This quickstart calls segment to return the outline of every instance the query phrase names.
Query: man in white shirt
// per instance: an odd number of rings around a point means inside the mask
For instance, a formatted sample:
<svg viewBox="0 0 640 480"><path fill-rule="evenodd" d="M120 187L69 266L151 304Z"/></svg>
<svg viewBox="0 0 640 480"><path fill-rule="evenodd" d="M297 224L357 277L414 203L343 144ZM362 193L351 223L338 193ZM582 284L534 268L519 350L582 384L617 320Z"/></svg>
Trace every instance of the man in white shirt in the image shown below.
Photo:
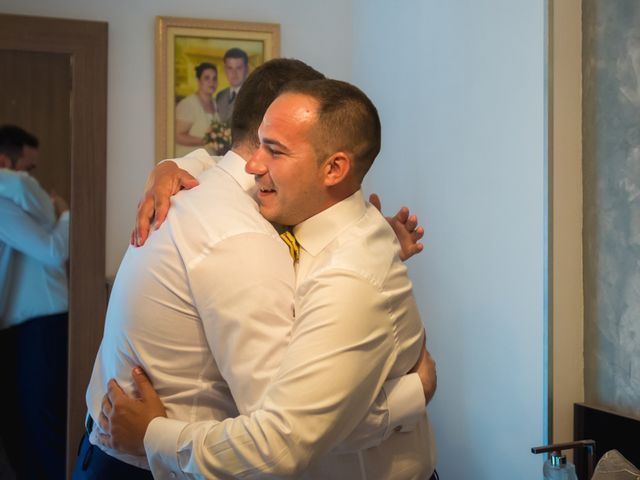
<svg viewBox="0 0 640 480"><path fill-rule="evenodd" d="M65 202L58 198L53 201L29 173L35 168L38 155L38 140L20 127L5 125L0 128L0 360L4 395L0 395L0 434L18 478L60 478L65 473L67 340L67 326L68 294L65 262L68 256L69 213Z"/></svg>
<svg viewBox="0 0 640 480"><path fill-rule="evenodd" d="M109 378L116 378L128 394L133 391L130 373L134 365L142 365L151 377L170 418L178 423L197 420L222 419L257 410L288 346L292 324L294 285L293 266L286 247L270 224L259 215L257 206L250 193L255 190L255 180L244 171L245 161L256 148L256 131L263 113L282 85L292 78L317 78L321 75L300 62L281 59L266 63L248 79L234 114L234 149L200 178L200 188L175 197L175 206L165 225L151 236L143 249L129 249L119 270L108 309L104 335L87 394L89 413L103 428L101 402ZM391 428L423 409L422 385L415 374L389 384L377 397L361 430L355 432L344 448L356 449L364 445L380 443ZM100 437L100 429L95 427L84 443L74 471L74 478L92 478L112 472L132 478L147 478L152 446L146 454L142 448L121 453L117 443L95 447ZM409 413L391 419L387 404L395 399L402 405L408 403ZM152 463L150 467L156 479L181 473ZM409 399L395 395L401 380L411 383ZM161 431L156 439L170 443L172 432Z"/></svg>
<svg viewBox="0 0 640 480"><path fill-rule="evenodd" d="M319 478L429 478L435 467L435 447L430 425L423 411L414 429L393 434L376 445L356 451L336 451L371 405L385 380L402 378L418 356L423 340L422 326L406 272L395 249L389 249L394 235L379 213L363 201L360 182L378 152L380 137L379 122L375 108L362 92L343 82L321 80L289 87L268 109L260 128L261 147L247 164L247 171L256 175L261 214L273 222L292 225L302 247L297 265L295 304L296 318L289 345L257 411L221 421L186 422L165 418L162 404L139 371L135 376L142 398L130 400L113 381L101 408L100 423L106 434L100 436L102 442L128 451L140 451L144 435L144 446L152 468L161 477L200 475L210 478L270 478L274 477Z"/></svg>

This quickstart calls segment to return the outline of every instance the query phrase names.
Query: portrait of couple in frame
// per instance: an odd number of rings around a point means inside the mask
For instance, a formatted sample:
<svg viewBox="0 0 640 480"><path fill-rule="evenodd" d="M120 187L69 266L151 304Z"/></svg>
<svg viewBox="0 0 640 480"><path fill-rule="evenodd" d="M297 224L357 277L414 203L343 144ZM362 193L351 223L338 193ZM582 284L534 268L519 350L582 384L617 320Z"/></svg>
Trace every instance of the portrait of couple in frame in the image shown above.
<svg viewBox="0 0 640 480"><path fill-rule="evenodd" d="M240 22L172 17L156 17L156 161L182 156L198 148L205 148L213 155L223 155L231 146L230 122L235 98L246 76L254 69L266 61L279 56L280 29L278 24L248 22Z"/></svg>

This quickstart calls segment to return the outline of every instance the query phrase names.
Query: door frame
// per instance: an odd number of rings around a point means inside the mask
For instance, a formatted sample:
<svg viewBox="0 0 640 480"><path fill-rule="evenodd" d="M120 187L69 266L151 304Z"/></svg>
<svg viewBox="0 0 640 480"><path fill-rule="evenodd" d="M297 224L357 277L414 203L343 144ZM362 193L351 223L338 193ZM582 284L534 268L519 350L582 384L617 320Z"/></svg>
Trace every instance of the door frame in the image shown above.
<svg viewBox="0 0 640 480"><path fill-rule="evenodd" d="M71 216L70 239L69 309L67 411L67 478L74 465L78 445L83 432L83 420L86 413L85 393L95 357L102 334L106 304L105 269L106 149L108 23L104 22L0 14L0 50L60 53L70 54L71 59L72 92L71 97L71 160L70 183L71 187L70 210Z"/></svg>

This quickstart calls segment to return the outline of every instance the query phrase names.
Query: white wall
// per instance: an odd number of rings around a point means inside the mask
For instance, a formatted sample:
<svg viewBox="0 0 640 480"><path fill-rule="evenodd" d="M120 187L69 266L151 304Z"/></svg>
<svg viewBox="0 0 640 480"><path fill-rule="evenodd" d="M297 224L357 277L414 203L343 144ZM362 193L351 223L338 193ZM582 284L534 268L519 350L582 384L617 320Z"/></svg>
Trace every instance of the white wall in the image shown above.
<svg viewBox="0 0 640 480"><path fill-rule="evenodd" d="M114 275L127 246L137 204L146 176L154 164L154 16L173 16L281 23L281 56L301 59L329 76L349 80L351 75L351 3L338 0L313 1L259 0L161 0L1 0L0 12L7 13L104 21L109 22L108 134L107 177L107 238L106 267L107 275Z"/></svg>
<svg viewBox="0 0 640 480"><path fill-rule="evenodd" d="M369 93L380 110L383 126L383 150L370 175L369 186L380 193L389 212L406 203L419 213L427 231L425 253L411 262L410 271L428 332L428 345L438 363L438 390L429 411L436 430L441 478L454 479L540 479L543 459L530 454L530 447L543 444L544 416L543 368L545 200L545 103L544 80L545 17L544 2L501 0L412 1L354 0L353 81Z"/></svg>

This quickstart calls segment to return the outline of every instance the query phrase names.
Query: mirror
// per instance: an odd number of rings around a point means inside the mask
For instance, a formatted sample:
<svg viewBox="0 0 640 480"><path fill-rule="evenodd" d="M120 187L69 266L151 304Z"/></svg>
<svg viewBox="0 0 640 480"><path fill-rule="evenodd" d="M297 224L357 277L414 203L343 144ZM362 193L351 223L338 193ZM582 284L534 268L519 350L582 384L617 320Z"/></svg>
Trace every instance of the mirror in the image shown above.
<svg viewBox="0 0 640 480"><path fill-rule="evenodd" d="M67 477L74 464L77 447L83 432L83 421L86 410L84 395L101 335L106 307L105 264L106 119L107 71L107 23L10 15L0 15L0 55L3 90L15 70L26 69L22 87L35 89L25 93L27 107L18 107L13 111L4 109L0 122L20 125L40 137L40 160L36 176L47 190L54 189L70 203L69 269L69 300L67 376L67 438L66 453ZM8 119L9 114L20 116Z"/></svg>

